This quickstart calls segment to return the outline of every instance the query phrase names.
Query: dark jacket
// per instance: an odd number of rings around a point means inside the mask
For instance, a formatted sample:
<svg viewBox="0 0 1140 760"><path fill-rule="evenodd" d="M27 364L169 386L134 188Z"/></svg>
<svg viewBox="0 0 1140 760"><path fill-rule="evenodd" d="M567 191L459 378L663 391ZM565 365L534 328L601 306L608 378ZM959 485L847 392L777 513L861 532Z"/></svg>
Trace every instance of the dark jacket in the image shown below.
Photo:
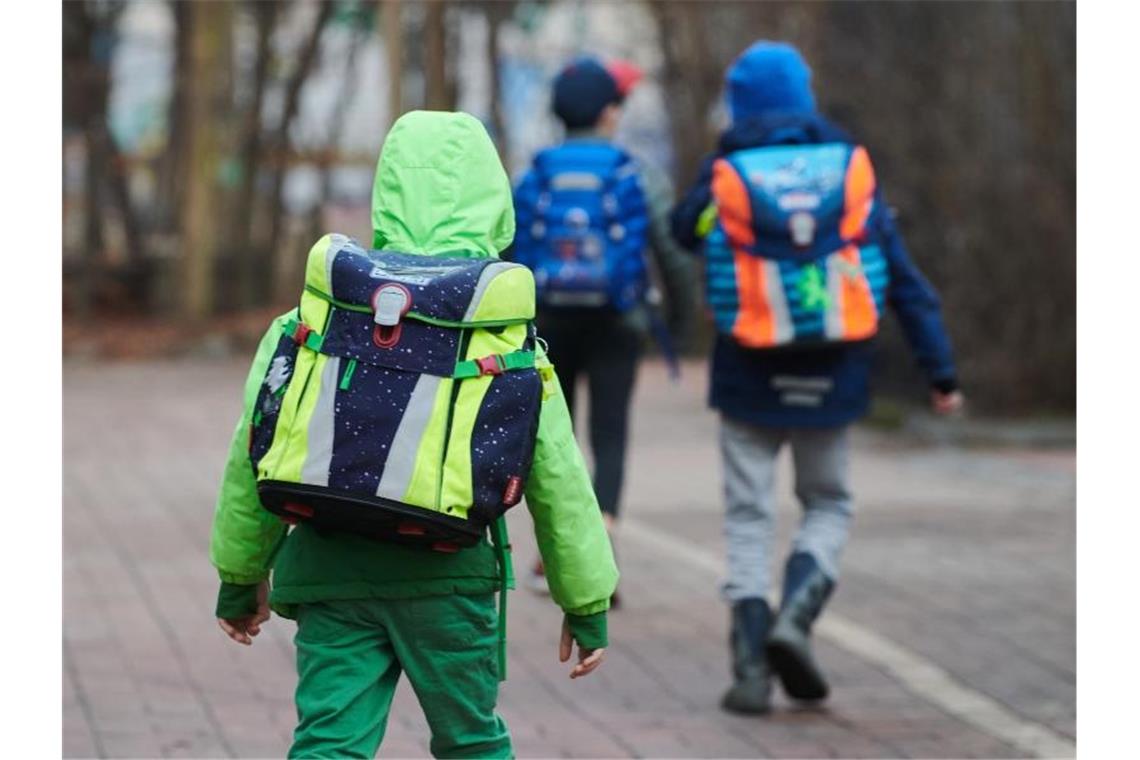
<svg viewBox="0 0 1140 760"><path fill-rule="evenodd" d="M864 343L805 349L756 350L741 347L730 337L718 334L711 364L710 405L732 419L757 425L775 427L833 427L849 424L866 413L870 398L871 345ZM888 262L890 280L887 301L901 322L904 333L932 387L947 392L957 387L952 351L940 311L939 297L910 259L880 189L868 227L878 230ZM768 145L836 142L853 143L851 136L815 113L771 113L738 123L722 135L715 154L705 159L697 182L671 212L673 237L688 250L699 254L703 245L697 231L699 218L712 201L711 187L712 165L715 158L742 149Z"/></svg>

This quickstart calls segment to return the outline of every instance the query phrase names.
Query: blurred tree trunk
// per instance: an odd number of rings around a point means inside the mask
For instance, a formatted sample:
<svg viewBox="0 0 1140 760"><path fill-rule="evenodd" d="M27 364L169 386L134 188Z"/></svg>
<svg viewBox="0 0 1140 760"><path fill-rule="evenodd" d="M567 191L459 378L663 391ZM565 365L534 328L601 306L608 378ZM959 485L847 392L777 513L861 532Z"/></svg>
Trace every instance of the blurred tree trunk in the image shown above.
<svg viewBox="0 0 1140 760"><path fill-rule="evenodd" d="M186 171L186 137L188 130L186 115L186 95L191 41L190 30L191 19L189 3L178 0L170 0L169 4L174 22L174 62L171 80L171 95L167 110L167 134L165 150L159 166L158 192L156 196L155 216L160 227L175 233L180 231L179 216L184 205L183 195Z"/></svg>
<svg viewBox="0 0 1140 760"><path fill-rule="evenodd" d="M448 62L448 54L447 11L449 3L445 0L427 0L425 7L425 17L423 62L425 78L425 108L431 110L454 110L456 102L456 87L454 77Z"/></svg>
<svg viewBox="0 0 1140 760"><path fill-rule="evenodd" d="M183 316L193 322L208 318L215 309L214 263L218 239L218 202L217 181L224 150L222 127L230 107L228 70L232 62L225 54L229 49L227 37L232 31L232 4L220 2L190 3L190 45L186 97L187 121L193 128L188 131L186 142L188 169L182 216L183 232L181 239L184 291L181 304Z"/></svg>
<svg viewBox="0 0 1140 760"><path fill-rule="evenodd" d="M669 110L674 152L674 180L679 188L687 187L695 177L700 160L712 145L708 117L719 89L719 82L711 82L710 70L717 66L715 60L710 60L709 48L705 35L705 12L699 4L690 2L651 2L649 6L655 20L663 57L664 87Z"/></svg>
<svg viewBox="0 0 1140 760"><path fill-rule="evenodd" d="M382 8L382 20L389 79L389 93L388 106L390 123L395 121L403 112L403 45L402 0L380 0Z"/></svg>
<svg viewBox="0 0 1140 760"><path fill-rule="evenodd" d="M501 28L510 17L514 9L515 2L506 0L490 0L483 5L488 24L488 31L486 55L490 71L490 118L492 129L492 135L499 149L500 157L505 155L507 142L506 129L502 101L502 89L499 62L499 53Z"/></svg>
<svg viewBox="0 0 1140 760"><path fill-rule="evenodd" d="M88 317L93 309L96 274L103 247L103 232L98 178L102 175L102 167L97 165L98 157L91 152L87 134L92 88L87 83L91 70L92 26L85 4L75 2L63 4L63 24L62 47L64 71L73 75L63 77L63 116L65 129L85 134L86 153L83 200L84 235L81 256L81 266L74 295L75 308L82 319Z"/></svg>
<svg viewBox="0 0 1140 760"><path fill-rule="evenodd" d="M359 70L357 63L358 54L370 31L366 27L355 31L345 54L344 73L337 98L333 106L329 120L330 128L324 149L321 153L318 167L321 174L321 193L319 201L315 204L309 220L310 239L317 240L325 231L323 225L323 214L324 208L332 197L334 161L338 155L347 121L346 117L358 92Z"/></svg>
<svg viewBox="0 0 1140 760"><path fill-rule="evenodd" d="M134 286L128 291L133 302L141 302L146 293L141 292L142 278L137 276L146 265L140 226L130 198L126 163L110 132L107 119L111 86L110 68L117 39L117 24L125 5L121 2L71 2L63 5L64 60L80 70L80 76L70 83L69 99L73 105L67 111L68 121L82 129L86 144L85 211L85 249L83 253L83 272L76 302L80 314L89 314L94 307L97 287L105 264L105 244L104 211L108 200L116 208L123 231L126 251L128 283Z"/></svg>
<svg viewBox="0 0 1140 760"><path fill-rule="evenodd" d="M272 59L272 33L281 9L281 0L256 0L246 4L254 15L256 34L256 52L252 75L251 94L241 124L237 159L240 178L231 218L232 231L229 237L237 257L240 305L248 308L259 304L266 289L263 284L272 262L270 249L258 249L254 243L254 200L262 158L262 107Z"/></svg>
<svg viewBox="0 0 1140 760"><path fill-rule="evenodd" d="M269 196L271 205L266 249L271 261L277 258L284 220L283 195L284 179L289 167L290 151L289 131L298 112L301 91L316 63L322 34L335 6L333 2L321 2L311 28L298 56L296 66L286 83L284 107L281 118L268 146L271 158L272 178ZM259 294L263 299L276 289L271 276L260 280L270 288L269 293Z"/></svg>

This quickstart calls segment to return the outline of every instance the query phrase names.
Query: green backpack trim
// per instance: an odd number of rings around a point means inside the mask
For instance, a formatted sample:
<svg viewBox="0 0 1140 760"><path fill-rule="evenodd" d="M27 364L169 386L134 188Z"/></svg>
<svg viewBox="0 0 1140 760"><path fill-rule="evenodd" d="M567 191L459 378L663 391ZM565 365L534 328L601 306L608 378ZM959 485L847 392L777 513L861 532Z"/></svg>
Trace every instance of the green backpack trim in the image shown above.
<svg viewBox="0 0 1140 760"><path fill-rule="evenodd" d="M463 379L477 377L483 375L496 375L505 372L535 368L535 351L518 350L505 354L492 354L478 359L461 361L456 364L452 377L456 379Z"/></svg>
<svg viewBox="0 0 1140 760"><path fill-rule="evenodd" d="M459 329L473 329L499 327L528 323L533 320L528 317L523 317L508 319L468 321L453 321L436 318L414 311L410 311L403 317L435 326ZM335 307L355 312L371 314L374 310L369 306L349 303L338 299L310 285L306 285L304 290L324 300Z"/></svg>
<svg viewBox="0 0 1140 760"><path fill-rule="evenodd" d="M492 354L477 359L458 361L451 376L455 379L467 379L487 375L496 375L506 372L535 368L536 364L535 351L518 350L504 354ZM283 324L283 333L299 344L319 353L323 344L323 336L294 317ZM342 390L348 388L356 365L356 360L349 357L349 365L339 386Z"/></svg>

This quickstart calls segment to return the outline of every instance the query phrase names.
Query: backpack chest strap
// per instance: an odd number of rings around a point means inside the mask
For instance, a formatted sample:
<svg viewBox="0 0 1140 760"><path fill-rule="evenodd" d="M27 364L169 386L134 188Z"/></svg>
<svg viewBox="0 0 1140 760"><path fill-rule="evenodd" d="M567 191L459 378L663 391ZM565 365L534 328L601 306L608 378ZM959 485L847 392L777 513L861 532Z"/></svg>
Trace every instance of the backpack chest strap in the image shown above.
<svg viewBox="0 0 1140 760"><path fill-rule="evenodd" d="M457 362L452 377L456 379L472 378L487 375L498 375L506 372L532 368L535 366L535 351L518 350L505 354L494 354L476 359Z"/></svg>
<svg viewBox="0 0 1140 760"><path fill-rule="evenodd" d="M314 351L320 351L323 341L323 337L312 328L303 322L295 318L290 318L283 326L283 330L284 334L290 337L297 345L306 347Z"/></svg>

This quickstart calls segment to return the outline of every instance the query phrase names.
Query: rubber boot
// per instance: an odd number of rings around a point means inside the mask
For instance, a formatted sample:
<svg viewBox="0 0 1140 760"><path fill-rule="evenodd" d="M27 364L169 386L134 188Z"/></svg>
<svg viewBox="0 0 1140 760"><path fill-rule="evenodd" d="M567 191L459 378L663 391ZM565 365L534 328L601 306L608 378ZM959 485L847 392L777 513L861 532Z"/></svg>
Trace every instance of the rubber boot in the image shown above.
<svg viewBox="0 0 1140 760"><path fill-rule="evenodd" d="M738 601L732 606L731 621L730 647L734 683L722 697L721 706L726 711L745 714L761 714L769 711L771 687L770 675L764 652L764 643L771 619L771 611L766 601L758 597Z"/></svg>
<svg viewBox="0 0 1140 760"><path fill-rule="evenodd" d="M822 572L814 558L808 553L795 553L786 562L784 592L780 610L767 638L766 653L772 670L777 674L786 693L794 699L805 701L817 701L825 699L829 692L828 684L813 655L810 640L811 626L821 612L835 585L834 581Z"/></svg>

